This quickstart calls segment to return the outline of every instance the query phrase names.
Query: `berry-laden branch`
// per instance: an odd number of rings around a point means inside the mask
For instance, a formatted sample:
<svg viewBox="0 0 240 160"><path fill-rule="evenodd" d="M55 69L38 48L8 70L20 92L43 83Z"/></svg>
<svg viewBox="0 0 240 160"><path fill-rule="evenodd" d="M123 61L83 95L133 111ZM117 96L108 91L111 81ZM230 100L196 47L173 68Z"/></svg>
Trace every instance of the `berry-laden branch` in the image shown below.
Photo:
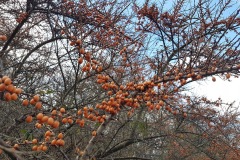
<svg viewBox="0 0 240 160"><path fill-rule="evenodd" d="M12 160L23 160L23 158L18 154L21 153L15 150L9 145L7 145L0 137L0 148L1 152L0 150L1 153L2 151L6 153Z"/></svg>

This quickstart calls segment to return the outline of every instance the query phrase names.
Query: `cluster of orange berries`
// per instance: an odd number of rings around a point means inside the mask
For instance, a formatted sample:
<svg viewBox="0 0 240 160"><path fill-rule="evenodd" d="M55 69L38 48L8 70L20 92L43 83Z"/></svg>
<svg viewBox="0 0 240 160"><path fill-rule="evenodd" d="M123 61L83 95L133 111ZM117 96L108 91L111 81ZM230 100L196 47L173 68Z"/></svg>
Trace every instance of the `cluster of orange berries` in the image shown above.
<svg viewBox="0 0 240 160"><path fill-rule="evenodd" d="M22 89L18 88L17 88L12 84L12 80L7 76L2 76L4 77L0 78L0 92L3 92L4 93L4 97L5 101L9 101L13 100L13 101L17 100L19 95L22 93Z"/></svg>
<svg viewBox="0 0 240 160"><path fill-rule="evenodd" d="M100 74L98 74L97 77L97 83L101 84L105 84L111 79L109 78L111 77ZM103 86L102 86L103 88L105 87ZM106 90L107 90L107 89L106 88Z"/></svg>
<svg viewBox="0 0 240 160"><path fill-rule="evenodd" d="M63 114L67 115L65 108L61 107L63 108L58 109L60 110L58 111L54 109L51 113L51 116L45 115L42 113L38 113L36 116L37 121L35 125L36 128L42 128L43 123L44 124L52 127L53 128L57 128L61 125L60 124L61 121L62 124L73 124L74 122L80 126L80 127L84 127L85 123L85 121L84 119L80 119L79 116L83 116L84 118L89 120L92 121L97 121L100 123L104 122L106 118L106 115L100 115L91 107L84 107L82 111L82 109L79 109L77 112L77 116L63 116ZM32 122L33 118L29 115L26 119L27 122ZM57 117L59 119L57 120L56 120Z"/></svg>
<svg viewBox="0 0 240 160"><path fill-rule="evenodd" d="M42 107L42 102L40 102L40 96L38 95L34 95L30 101L28 99L24 99L22 102L23 107L24 106L28 106L30 103L30 105L34 105L36 109L41 109Z"/></svg>
<svg viewBox="0 0 240 160"><path fill-rule="evenodd" d="M48 147L46 145L42 144L40 145L34 145L32 148L33 151L45 151L43 152L47 151Z"/></svg>
<svg viewBox="0 0 240 160"><path fill-rule="evenodd" d="M81 64L86 64L82 67L82 71L84 72L88 72L92 70L95 70L97 72L101 72L103 69L101 65L100 66L96 60L92 60L91 57L91 53L89 52L84 52L86 51L82 48L80 48L79 51L81 57L78 58L78 63ZM85 61L87 62L83 63L85 59Z"/></svg>
<svg viewBox="0 0 240 160"><path fill-rule="evenodd" d="M41 128L43 124L51 126L52 128L56 128L60 125L59 121L53 119L57 116L60 118L62 118L62 124L66 124L67 123L71 124L74 122L72 116L67 117L63 117L63 114L66 114L66 110L63 107L58 110L60 111L54 110L52 110L51 115L51 116L44 115L43 113L39 113L36 115L37 123L35 124L36 128ZM45 139L45 142L40 143L42 144L37 145L37 139L33 139L31 143L35 145L32 148L33 151L45 151L48 149L47 144L59 146L63 146L65 145L65 141L63 139L63 133L59 133L57 137L54 137L54 134L55 135L53 131L47 130L44 135ZM77 124L79 124L79 126L84 127L85 121L86 120L77 118L78 116L82 116L82 115L87 119L94 121L97 121L101 123L105 121L106 117L106 115L104 115L100 116L92 107L84 107L84 108L77 111L76 123ZM96 136L98 132L94 131L92 132L92 136Z"/></svg>
<svg viewBox="0 0 240 160"><path fill-rule="evenodd" d="M79 116L83 115L84 117L85 118L91 121L96 121L100 123L104 122L106 118L106 115L98 115L100 114L91 107L84 107L82 111L81 108L79 111L78 109L77 115ZM76 121L77 125L78 123L80 127L83 127L85 122L84 119L77 119Z"/></svg>
<svg viewBox="0 0 240 160"><path fill-rule="evenodd" d="M63 146L65 145L65 141L63 139L63 133L59 133L57 137L54 137L54 132L50 130L47 130L44 135L45 139L45 141L38 145L37 144L37 139L33 139L31 143L35 145L32 148L33 151L47 151L48 147L47 148L47 144L59 146ZM36 128L42 128L42 124L44 124L52 127L53 128L57 128L60 126L60 122L57 120L56 119L57 113L59 117L62 117L62 114L66 113L65 108L60 108L59 111L59 115L57 111L58 110L52 110L51 115L51 116L44 115L43 113L38 113L36 116L37 122L35 125ZM32 122L32 117L31 120ZM27 122L27 119L26 120Z"/></svg>
<svg viewBox="0 0 240 160"><path fill-rule="evenodd" d="M53 128L58 128L60 124L61 123L57 120L56 119L56 114L57 114L56 110L53 110L51 114L51 116L45 115L43 113L39 113L36 115L37 123L35 125L36 128L41 128L43 123L44 124L51 126ZM58 114L60 115L58 116L62 116L62 112Z"/></svg>
<svg viewBox="0 0 240 160"><path fill-rule="evenodd" d="M33 139L31 144L33 144L32 149L34 151L44 151L44 152L48 150L48 146L47 145L49 144L53 146L63 146L65 145L65 141L63 139L63 135L64 137L63 133L59 133L56 138L55 136L54 138L54 132L53 132L49 130L47 130L44 135L45 139L45 141L38 144L38 140L37 139Z"/></svg>
<svg viewBox="0 0 240 160"><path fill-rule="evenodd" d="M169 112L175 115L179 113L179 110L172 109L171 107L164 102L171 98L171 99L174 98L171 92L171 91L166 90L168 89L170 84L174 84L173 83L154 83L154 81L146 81L137 84L133 82L128 82L124 87L123 85L117 86L115 83L111 82L109 76L102 75L98 75L97 78L97 83L102 84L102 88L106 90L110 90L108 92L109 99L105 100L101 103L96 105L96 108L103 110L108 113L113 114L115 114L121 110L120 106L124 105L129 107L130 111L128 112L128 116L132 115L135 109L139 107L141 102L141 104L145 103L147 108L148 108L148 112L149 111L155 110L153 109L159 110L165 106L164 108ZM181 84L183 85L186 83L186 79L184 82L182 79L184 77L182 73L179 73L176 75L180 77L175 81L181 80ZM183 117L187 117L187 113L183 112L182 111ZM160 96L157 90L157 89L161 91ZM165 75L170 76L170 72ZM192 73L191 76L192 78L192 75L195 77L195 73L194 76ZM160 82L163 79L159 79ZM174 90L175 92L175 87Z"/></svg>
<svg viewBox="0 0 240 160"><path fill-rule="evenodd" d="M78 50L80 58L79 56L78 61L78 62L80 65L83 64L82 71L85 72L90 72L91 70L95 70L97 72L101 72L103 69L101 65L99 65L97 61L93 59L92 60L92 56L90 52L86 52L84 48L82 48L82 41L80 39L76 39L76 37L71 37L72 41L71 39L70 45L72 46L75 46Z"/></svg>

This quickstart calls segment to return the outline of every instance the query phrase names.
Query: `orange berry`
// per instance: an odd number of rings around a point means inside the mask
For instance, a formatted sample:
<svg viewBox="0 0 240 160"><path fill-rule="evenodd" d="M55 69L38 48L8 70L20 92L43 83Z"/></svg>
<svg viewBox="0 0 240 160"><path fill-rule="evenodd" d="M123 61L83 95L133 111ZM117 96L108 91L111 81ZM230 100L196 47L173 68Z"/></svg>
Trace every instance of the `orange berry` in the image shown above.
<svg viewBox="0 0 240 160"><path fill-rule="evenodd" d="M161 107L158 103L155 108L156 108L158 111Z"/></svg>
<svg viewBox="0 0 240 160"><path fill-rule="evenodd" d="M184 79L181 80L181 85L185 85L186 84L186 80Z"/></svg>
<svg viewBox="0 0 240 160"><path fill-rule="evenodd" d="M187 113L184 112L183 115L184 119L185 118L187 117Z"/></svg>
<svg viewBox="0 0 240 160"><path fill-rule="evenodd" d="M105 119L106 119L106 115L102 115L102 118Z"/></svg>
<svg viewBox="0 0 240 160"><path fill-rule="evenodd" d="M36 103L37 102L33 99L31 99L30 102L31 105L35 105Z"/></svg>
<svg viewBox="0 0 240 160"><path fill-rule="evenodd" d="M22 93L22 89L20 88L16 88L15 93L18 94L18 95Z"/></svg>
<svg viewBox="0 0 240 160"><path fill-rule="evenodd" d="M174 76L176 77L174 78L176 81L179 80L180 76L176 75L178 76Z"/></svg>
<svg viewBox="0 0 240 160"><path fill-rule="evenodd" d="M84 127L85 121L83 119L79 121L79 123L80 127Z"/></svg>
<svg viewBox="0 0 240 160"><path fill-rule="evenodd" d="M79 51L80 54L84 54L85 52L85 51L82 47Z"/></svg>
<svg viewBox="0 0 240 160"><path fill-rule="evenodd" d="M1 84L0 85L0 92L4 91L6 87L7 86L3 83Z"/></svg>
<svg viewBox="0 0 240 160"><path fill-rule="evenodd" d="M96 121L97 119L96 115L95 117L94 115L92 118L92 121Z"/></svg>
<svg viewBox="0 0 240 160"><path fill-rule="evenodd" d="M9 85L7 85L5 89L8 91L12 93L16 90L14 86L11 84Z"/></svg>
<svg viewBox="0 0 240 160"><path fill-rule="evenodd" d="M83 42L79 39L77 39L76 42L77 45L81 45L82 43Z"/></svg>
<svg viewBox="0 0 240 160"><path fill-rule="evenodd" d="M32 142L32 144L35 144L39 141L37 139L33 139Z"/></svg>
<svg viewBox="0 0 240 160"><path fill-rule="evenodd" d="M24 106L28 106L29 102L26 98L24 101L23 99L22 105Z"/></svg>
<svg viewBox="0 0 240 160"><path fill-rule="evenodd" d="M72 124L73 122L74 121L70 118L67 120L69 124Z"/></svg>
<svg viewBox="0 0 240 160"><path fill-rule="evenodd" d="M34 101L37 102L39 101L40 97L39 95L34 95L33 98Z"/></svg>
<svg viewBox="0 0 240 160"><path fill-rule="evenodd" d="M54 120L51 116L49 119L48 117L47 124L49 125L53 125L54 121Z"/></svg>
<svg viewBox="0 0 240 160"><path fill-rule="evenodd" d="M90 114L87 116L88 119L92 119L93 115L94 114Z"/></svg>
<svg viewBox="0 0 240 160"><path fill-rule="evenodd" d="M56 144L57 140L55 139L51 141L51 145L56 145L57 143Z"/></svg>
<svg viewBox="0 0 240 160"><path fill-rule="evenodd" d="M42 119L44 115L42 113L38 113L36 117L38 121L39 120L43 120Z"/></svg>
<svg viewBox="0 0 240 160"><path fill-rule="evenodd" d="M178 87L175 87L174 90L174 92L178 92Z"/></svg>
<svg viewBox="0 0 240 160"><path fill-rule="evenodd" d="M52 126L54 128L58 128L60 124L59 121L56 120L56 122L55 120Z"/></svg>
<svg viewBox="0 0 240 160"><path fill-rule="evenodd" d="M82 114L82 110L78 110L77 114L80 115Z"/></svg>
<svg viewBox="0 0 240 160"><path fill-rule="evenodd" d="M49 130L45 132L45 137L53 135L51 134L53 133Z"/></svg>
<svg viewBox="0 0 240 160"><path fill-rule="evenodd" d="M7 36L3 35L0 35L0 40L5 41L7 40Z"/></svg>
<svg viewBox="0 0 240 160"><path fill-rule="evenodd" d="M10 77L7 76L3 76L2 78L2 82L3 82L8 78Z"/></svg>
<svg viewBox="0 0 240 160"><path fill-rule="evenodd" d="M179 72L181 73L177 74L181 77L183 76L183 73Z"/></svg>
<svg viewBox="0 0 240 160"><path fill-rule="evenodd" d="M168 95L164 95L163 97L164 99L168 99Z"/></svg>
<svg viewBox="0 0 240 160"><path fill-rule="evenodd" d="M25 141L22 143L27 144L30 142L28 140L23 140Z"/></svg>
<svg viewBox="0 0 240 160"><path fill-rule="evenodd" d="M37 151L41 151L43 147L43 145L41 145L37 147Z"/></svg>
<svg viewBox="0 0 240 160"><path fill-rule="evenodd" d="M104 118L100 118L99 121L99 123L103 123L104 122ZM132 113L130 112L128 112L128 116L131 116Z"/></svg>
<svg viewBox="0 0 240 160"><path fill-rule="evenodd" d="M216 80L216 78L214 77L212 77L212 81L215 82Z"/></svg>
<svg viewBox="0 0 240 160"><path fill-rule="evenodd" d="M103 69L102 65L101 67L100 65L97 69L98 72L101 72Z"/></svg>
<svg viewBox="0 0 240 160"><path fill-rule="evenodd" d="M62 113L65 113L65 108L60 108L60 112Z"/></svg>
<svg viewBox="0 0 240 160"><path fill-rule="evenodd" d="M192 76L193 75L189 73L188 75L187 73L187 78L191 78Z"/></svg>
<svg viewBox="0 0 240 160"><path fill-rule="evenodd" d="M50 136L46 136L45 139L46 142L50 141Z"/></svg>
<svg viewBox="0 0 240 160"><path fill-rule="evenodd" d="M75 46L73 45L77 44L73 41L71 41L70 44L71 46Z"/></svg>
<svg viewBox="0 0 240 160"><path fill-rule="evenodd" d="M4 97L6 101L10 101L11 99L11 94L8 92L6 92L4 96Z"/></svg>
<svg viewBox="0 0 240 160"><path fill-rule="evenodd" d="M43 126L39 123L36 123L35 125L36 129L37 127L38 129L42 127Z"/></svg>
<svg viewBox="0 0 240 160"><path fill-rule="evenodd" d="M227 80L228 79L231 77L230 73L227 73L226 76Z"/></svg>
<svg viewBox="0 0 240 160"><path fill-rule="evenodd" d="M13 148L15 149L19 149L19 144L14 144Z"/></svg>
<svg viewBox="0 0 240 160"><path fill-rule="evenodd" d="M37 151L38 146L36 145L35 144L32 148L33 151Z"/></svg>
<svg viewBox="0 0 240 160"><path fill-rule="evenodd" d="M43 122L47 122L49 117L47 116L43 116L41 120Z"/></svg>
<svg viewBox="0 0 240 160"><path fill-rule="evenodd" d="M63 137L63 133L59 133L57 137L60 139L64 138Z"/></svg>
<svg viewBox="0 0 240 160"><path fill-rule="evenodd" d="M79 58L78 59L78 63L81 64L83 63L83 58L81 57Z"/></svg>
<svg viewBox="0 0 240 160"><path fill-rule="evenodd" d="M58 114L57 113L57 110L52 110L51 114L54 115Z"/></svg>
<svg viewBox="0 0 240 160"><path fill-rule="evenodd" d="M28 115L26 119L24 120L28 123L32 122L32 118L33 119L31 115Z"/></svg>
<svg viewBox="0 0 240 160"><path fill-rule="evenodd" d="M35 105L36 110L37 109L41 109L42 107L42 103L41 102L37 102Z"/></svg>
<svg viewBox="0 0 240 160"><path fill-rule="evenodd" d="M84 107L83 109L84 111L88 111L88 107Z"/></svg>
<svg viewBox="0 0 240 160"><path fill-rule="evenodd" d="M94 63L92 66L92 70L95 70L96 69L96 65Z"/></svg>
<svg viewBox="0 0 240 160"><path fill-rule="evenodd" d="M45 144L42 148L42 152L43 150L44 152L48 150L46 149L48 149L46 145Z"/></svg>
<svg viewBox="0 0 240 160"><path fill-rule="evenodd" d="M95 137L97 134L96 130L95 132L94 130L92 133L92 137L93 135Z"/></svg>
<svg viewBox="0 0 240 160"><path fill-rule="evenodd" d="M56 142L56 144L60 146L64 146L65 142L63 139L58 139Z"/></svg>
<svg viewBox="0 0 240 160"><path fill-rule="evenodd" d="M68 122L67 118L63 118L62 121L63 124L66 124Z"/></svg>
<svg viewBox="0 0 240 160"><path fill-rule="evenodd" d="M202 78L202 76L201 75L197 75L196 79L198 80Z"/></svg>
<svg viewBox="0 0 240 160"><path fill-rule="evenodd" d="M16 93L13 93L11 96L11 100L15 100L14 101L18 99L18 97Z"/></svg>
<svg viewBox="0 0 240 160"><path fill-rule="evenodd" d="M6 85L10 85L12 82L10 78L6 78L4 81L5 86Z"/></svg>

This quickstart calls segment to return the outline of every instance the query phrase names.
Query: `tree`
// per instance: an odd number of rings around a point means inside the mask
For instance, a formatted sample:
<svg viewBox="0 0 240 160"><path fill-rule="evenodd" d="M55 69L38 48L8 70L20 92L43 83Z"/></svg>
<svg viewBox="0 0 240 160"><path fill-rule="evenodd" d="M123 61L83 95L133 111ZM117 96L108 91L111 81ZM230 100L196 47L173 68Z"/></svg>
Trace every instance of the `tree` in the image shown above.
<svg viewBox="0 0 240 160"><path fill-rule="evenodd" d="M200 97L188 93L188 84L197 81L205 81L208 77L212 77L213 84L217 75L225 80L239 76L240 67L239 40L240 13L238 2L232 0L215 2L215 1L200 0L195 2L180 0L174 2L170 5L167 1L155 2L146 0L143 4L139 1L129 0L102 1L34 0L19 1L15 0L0 1L0 10L1 14L0 23L0 50L0 94L1 126L0 139L1 158L8 159L116 159L237 159L240 153L239 148L239 112L234 109L234 104L227 104L219 100L211 101L204 97ZM220 107L229 109L221 112Z"/></svg>

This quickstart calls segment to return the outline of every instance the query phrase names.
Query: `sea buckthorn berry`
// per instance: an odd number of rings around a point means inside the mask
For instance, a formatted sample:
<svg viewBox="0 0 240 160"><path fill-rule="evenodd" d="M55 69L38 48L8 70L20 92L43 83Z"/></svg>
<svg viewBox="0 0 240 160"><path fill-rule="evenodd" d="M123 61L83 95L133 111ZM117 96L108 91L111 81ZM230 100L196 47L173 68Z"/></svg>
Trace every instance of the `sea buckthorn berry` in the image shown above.
<svg viewBox="0 0 240 160"><path fill-rule="evenodd" d="M65 113L65 108L60 108L60 112L62 113Z"/></svg>
<svg viewBox="0 0 240 160"><path fill-rule="evenodd" d="M37 102L40 100L40 96L38 95L34 95L33 98L34 101Z"/></svg>
<svg viewBox="0 0 240 160"><path fill-rule="evenodd" d="M26 119L27 124L28 123L32 122L32 118L33 119L31 115L28 115Z"/></svg>
<svg viewBox="0 0 240 160"><path fill-rule="evenodd" d="M64 138L63 137L63 133L59 133L57 137L60 139Z"/></svg>

